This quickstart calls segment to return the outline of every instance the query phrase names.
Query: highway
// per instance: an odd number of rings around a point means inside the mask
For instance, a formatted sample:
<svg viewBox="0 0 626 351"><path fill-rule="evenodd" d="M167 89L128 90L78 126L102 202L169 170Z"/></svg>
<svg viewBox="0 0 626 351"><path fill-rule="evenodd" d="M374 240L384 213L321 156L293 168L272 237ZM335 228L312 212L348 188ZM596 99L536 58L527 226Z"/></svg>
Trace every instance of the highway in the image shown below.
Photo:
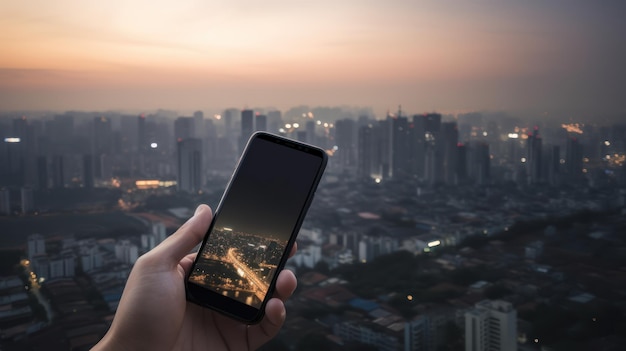
<svg viewBox="0 0 626 351"><path fill-rule="evenodd" d="M236 248L230 248L227 253L227 257L230 263L234 265L236 268L241 269L244 273L244 278L251 282L255 295L259 300L263 301L267 292L270 286L261 279L244 263L239 260L236 255Z"/></svg>

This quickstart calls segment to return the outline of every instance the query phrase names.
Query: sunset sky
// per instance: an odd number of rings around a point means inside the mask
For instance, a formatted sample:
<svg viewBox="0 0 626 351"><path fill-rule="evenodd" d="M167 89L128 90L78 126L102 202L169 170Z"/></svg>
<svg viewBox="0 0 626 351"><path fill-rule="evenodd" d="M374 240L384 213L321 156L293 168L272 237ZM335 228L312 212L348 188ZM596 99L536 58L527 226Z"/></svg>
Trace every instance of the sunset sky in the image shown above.
<svg viewBox="0 0 626 351"><path fill-rule="evenodd" d="M527 110L578 115L597 113L626 114L626 1L551 0L515 1L460 0L456 1L425 0L261 1L256 0L206 1L16 1L0 0L0 110L79 109L86 110L123 109L136 111L163 108L189 111L200 109L212 111L227 107L272 106L283 109L298 105L322 106L342 105L371 107L378 115L401 104L410 114L427 111L458 112L476 110Z"/></svg>

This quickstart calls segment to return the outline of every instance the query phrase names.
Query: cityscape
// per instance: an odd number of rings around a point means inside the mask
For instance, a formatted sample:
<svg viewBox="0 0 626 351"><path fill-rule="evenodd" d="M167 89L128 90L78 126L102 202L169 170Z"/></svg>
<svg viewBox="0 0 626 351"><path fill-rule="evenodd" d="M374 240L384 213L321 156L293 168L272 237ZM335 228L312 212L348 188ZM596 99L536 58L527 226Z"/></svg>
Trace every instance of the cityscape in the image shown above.
<svg viewBox="0 0 626 351"><path fill-rule="evenodd" d="M261 109L228 109L210 114L199 111L187 116L164 110L134 115L117 112L3 113L0 119L0 180L0 345L3 350L87 350L103 336L110 324L132 265L189 218L200 202L216 207L247 138L259 129L323 147L329 155L329 164L297 239L298 251L285 266L297 274L300 285L287 304L287 321L279 335L262 349L272 350L618 350L624 344L626 273L626 125L522 118L502 113L477 112L453 115L407 112L400 107L380 118L367 109L298 107L285 111ZM216 250L205 252L191 279L219 287L219 292L256 307L263 299L285 242L217 225L213 238Z"/></svg>
<svg viewBox="0 0 626 351"><path fill-rule="evenodd" d="M214 291L230 297L256 308L259 308L265 297L275 273L287 242L280 242L262 235L256 235L248 233L235 231L231 228L214 228L204 250L200 253L201 257L197 262L194 270L188 279L195 283L209 288Z"/></svg>

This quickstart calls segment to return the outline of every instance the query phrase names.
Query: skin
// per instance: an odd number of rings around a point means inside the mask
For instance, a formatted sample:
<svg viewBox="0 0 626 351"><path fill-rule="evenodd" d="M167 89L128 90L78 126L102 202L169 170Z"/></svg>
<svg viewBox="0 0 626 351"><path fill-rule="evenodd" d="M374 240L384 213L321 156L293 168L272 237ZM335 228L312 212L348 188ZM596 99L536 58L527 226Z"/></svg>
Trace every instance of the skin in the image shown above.
<svg viewBox="0 0 626 351"><path fill-rule="evenodd" d="M120 351L157 350L254 350L274 337L283 325L286 316L284 301L291 296L296 287L297 282L293 272L284 269L278 276L274 297L266 304L265 316L259 324L249 326L197 305L187 302L185 296L184 280L191 268L196 254L188 254L203 239L212 219L211 209L205 205L200 205L194 215L173 234L155 248L138 259L130 274L119 304L115 317L109 330L103 338L92 350L116 350ZM290 256L296 252L295 244Z"/></svg>

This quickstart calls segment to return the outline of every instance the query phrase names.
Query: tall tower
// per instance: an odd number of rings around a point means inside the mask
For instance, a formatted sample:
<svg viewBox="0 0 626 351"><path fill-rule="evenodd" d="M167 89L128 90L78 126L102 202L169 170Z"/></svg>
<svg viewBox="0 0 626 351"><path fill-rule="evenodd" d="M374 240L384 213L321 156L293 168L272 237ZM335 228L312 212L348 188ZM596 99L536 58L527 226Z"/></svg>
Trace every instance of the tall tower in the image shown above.
<svg viewBox="0 0 626 351"><path fill-rule="evenodd" d="M511 303L500 300L483 300L475 305L475 307L465 313L465 351L489 351L493 350L506 351L517 351L517 314Z"/></svg>
<svg viewBox="0 0 626 351"><path fill-rule="evenodd" d="M202 188L203 184L202 151L202 142L200 139L191 138L187 139L178 140L178 190L190 193L196 193Z"/></svg>
<svg viewBox="0 0 626 351"><path fill-rule="evenodd" d="M141 114L142 115L139 115L137 120L138 122L138 149L141 155L147 153L149 147L148 142L146 127L146 119L145 115Z"/></svg>
<svg viewBox="0 0 626 351"><path fill-rule="evenodd" d="M266 131L268 130L267 125L267 116L265 115L258 115L256 118L256 122L255 124L256 126L255 130L258 131Z"/></svg>
<svg viewBox="0 0 626 351"><path fill-rule="evenodd" d="M413 133L409 127L408 118L401 115L401 110L398 110L398 116L388 117L388 120L391 124L392 157L391 164L393 178L406 178L410 176L411 172L411 158L414 153L410 146L411 139Z"/></svg>
<svg viewBox="0 0 626 351"><path fill-rule="evenodd" d="M475 183L483 185L488 183L490 179L490 146L487 142L481 141L470 142L469 159L468 163L469 165L469 175Z"/></svg>
<svg viewBox="0 0 626 351"><path fill-rule="evenodd" d="M413 118L413 123L415 130L415 144L414 149L416 154L414 158L414 168L418 178L426 180L428 183L433 184L443 181L443 144L440 140L441 136L441 115L437 113L429 113L421 115L415 115Z"/></svg>
<svg viewBox="0 0 626 351"><path fill-rule="evenodd" d="M34 200L33 189L29 187L22 187L20 192L21 196L21 206L22 214L27 214L33 211L34 209Z"/></svg>
<svg viewBox="0 0 626 351"><path fill-rule="evenodd" d="M570 183L576 184L580 183L583 179L583 148L578 138L574 137L568 137L566 145L566 150L565 169L566 167L567 178Z"/></svg>
<svg viewBox="0 0 626 351"><path fill-rule="evenodd" d="M527 158L527 168L528 180L529 184L535 184L541 182L543 177L542 172L542 140L539 135L538 127L534 127L533 133L529 133L527 142L528 147Z"/></svg>
<svg viewBox="0 0 626 351"><path fill-rule="evenodd" d="M254 130L254 111L252 110L246 109L241 111L241 130L239 148L239 152L242 153L249 138L252 134Z"/></svg>
<svg viewBox="0 0 626 351"><path fill-rule="evenodd" d="M40 234L33 234L28 236L27 241L27 255L30 260L37 256L41 255L45 255L46 252L45 241L44 237Z"/></svg>
<svg viewBox="0 0 626 351"><path fill-rule="evenodd" d="M0 188L0 215L10 215L11 213L10 191L9 189L4 188Z"/></svg>
<svg viewBox="0 0 626 351"><path fill-rule="evenodd" d="M441 136L440 140L442 152L443 172L444 180L446 184L454 184L458 182L457 166L458 152L458 128L456 122L441 123Z"/></svg>
<svg viewBox="0 0 626 351"><path fill-rule="evenodd" d="M357 133L355 120L349 119L343 119L341 120L337 120L335 124L335 143L338 148L336 152L337 160L338 165L342 170L352 172L356 169L357 157L357 147L356 143Z"/></svg>
<svg viewBox="0 0 626 351"><path fill-rule="evenodd" d="M109 118L103 116L101 117L95 117L93 121L93 139L92 148L95 162L94 163L94 172L96 177L101 178L107 178L110 174L109 164L106 161L112 152L112 143L113 137L111 121Z"/></svg>
<svg viewBox="0 0 626 351"><path fill-rule="evenodd" d="M175 140L186 139L193 138L195 134L194 127L194 121L193 117L178 117L174 123L174 128Z"/></svg>

